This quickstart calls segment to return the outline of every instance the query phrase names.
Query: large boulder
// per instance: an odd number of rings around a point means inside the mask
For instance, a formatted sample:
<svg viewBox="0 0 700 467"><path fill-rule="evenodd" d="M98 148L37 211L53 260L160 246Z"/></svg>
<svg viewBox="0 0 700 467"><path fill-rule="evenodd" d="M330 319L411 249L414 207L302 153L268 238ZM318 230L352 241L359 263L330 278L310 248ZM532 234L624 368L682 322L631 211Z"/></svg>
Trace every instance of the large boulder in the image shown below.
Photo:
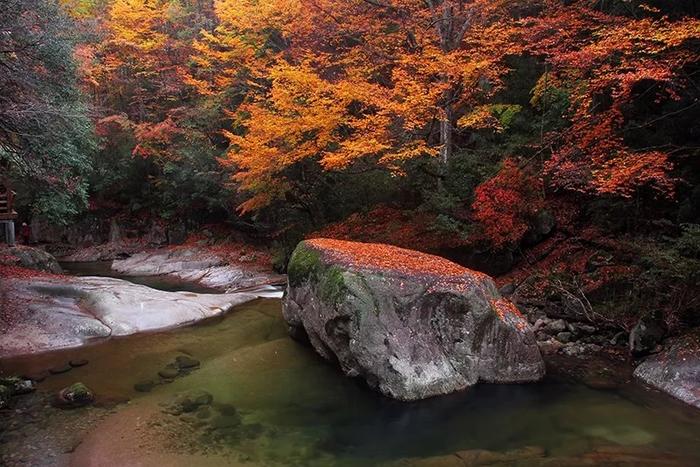
<svg viewBox="0 0 700 467"><path fill-rule="evenodd" d="M669 342L665 350L646 359L635 369L634 376L654 387L669 394L674 397L700 409L700 328Z"/></svg>
<svg viewBox="0 0 700 467"><path fill-rule="evenodd" d="M484 274L470 270L439 257L386 245L349 242L325 239L314 239L299 243L288 265L288 285L284 300L284 317L293 336L306 335L317 352L329 360L337 361L347 376L362 377L372 387L391 397L402 400L415 400L460 390L479 382L508 383L536 381L544 375L545 367L529 324L512 303L501 297L492 279Z"/></svg>
<svg viewBox="0 0 700 467"><path fill-rule="evenodd" d="M17 245L19 246L8 247L0 249L0 264L16 266L54 273L61 273L62 270L56 258L42 249Z"/></svg>

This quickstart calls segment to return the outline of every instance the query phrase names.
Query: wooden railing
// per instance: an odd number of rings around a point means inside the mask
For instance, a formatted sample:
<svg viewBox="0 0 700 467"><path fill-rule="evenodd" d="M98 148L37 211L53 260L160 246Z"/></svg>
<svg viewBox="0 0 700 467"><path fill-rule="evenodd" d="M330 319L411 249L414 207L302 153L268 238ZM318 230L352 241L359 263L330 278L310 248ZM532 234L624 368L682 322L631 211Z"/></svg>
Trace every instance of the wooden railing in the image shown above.
<svg viewBox="0 0 700 467"><path fill-rule="evenodd" d="M10 189L6 186L0 185L0 220L11 220L16 218L17 214L14 210L14 200L15 192Z"/></svg>

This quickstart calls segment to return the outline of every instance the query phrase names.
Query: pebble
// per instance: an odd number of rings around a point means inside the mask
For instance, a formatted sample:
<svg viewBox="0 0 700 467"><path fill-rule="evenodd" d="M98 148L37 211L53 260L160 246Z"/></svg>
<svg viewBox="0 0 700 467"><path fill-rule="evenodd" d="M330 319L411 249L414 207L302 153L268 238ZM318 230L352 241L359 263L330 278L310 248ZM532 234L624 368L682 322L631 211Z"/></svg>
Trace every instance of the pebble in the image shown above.
<svg viewBox="0 0 700 467"><path fill-rule="evenodd" d="M63 364L65 365L54 367L49 369L50 374L60 374L65 373L69 371L73 368L72 366L68 364Z"/></svg>
<svg viewBox="0 0 700 467"><path fill-rule="evenodd" d="M135 384L134 385L134 389L139 392L150 392L156 384L153 381L149 380L146 381L142 381Z"/></svg>
<svg viewBox="0 0 700 467"><path fill-rule="evenodd" d="M70 360L69 365L72 367L80 367L86 365L88 362L88 360L84 359L77 359L75 360Z"/></svg>
<svg viewBox="0 0 700 467"><path fill-rule="evenodd" d="M200 361L191 357L187 356L178 356L175 360L177 367L181 369L188 369L198 367L200 366Z"/></svg>
<svg viewBox="0 0 700 467"><path fill-rule="evenodd" d="M163 368L165 369L159 371L158 374L161 377L165 379L173 379L179 375L179 374L178 370L171 368Z"/></svg>
<svg viewBox="0 0 700 467"><path fill-rule="evenodd" d="M565 343L571 342L573 336L571 332L561 332L557 334L557 338L560 342Z"/></svg>
<svg viewBox="0 0 700 467"><path fill-rule="evenodd" d="M41 382L45 380L49 375L49 372L45 370L34 373L30 373L25 375L23 375L23 378L35 381L36 382Z"/></svg>

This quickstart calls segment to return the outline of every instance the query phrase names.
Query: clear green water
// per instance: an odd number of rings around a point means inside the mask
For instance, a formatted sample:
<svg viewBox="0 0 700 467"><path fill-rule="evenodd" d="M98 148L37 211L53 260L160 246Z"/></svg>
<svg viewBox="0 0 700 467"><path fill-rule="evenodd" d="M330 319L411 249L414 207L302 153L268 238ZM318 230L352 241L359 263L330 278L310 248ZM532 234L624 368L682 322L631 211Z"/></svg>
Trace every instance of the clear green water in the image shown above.
<svg viewBox="0 0 700 467"><path fill-rule="evenodd" d="M375 394L356 381L343 377L337 369L318 358L311 350L287 338L279 300L264 299L248 304L223 319L176 331L113 340L82 349L1 361L2 371L17 373L41 370L77 358L87 358L90 364L44 380L39 389L53 391L80 379L101 396L162 401L183 390L204 389L212 394L216 404L232 404L243 414L245 424L262 427L260 435L244 443L231 441L229 446L219 444L215 452L237 457L243 451L251 462L302 465L376 465L384 461L407 457L430 457L468 449L509 450L533 445L544 448L548 456L576 456L601 446L631 446L673 453L687 459L687 465L700 465L700 413L666 397L633 386L614 391L590 389L584 385L551 378L534 385L481 385L462 393L409 404L392 401ZM202 361L200 369L167 385L156 386L150 394L138 393L132 388L136 382L153 377L164 365L183 352ZM210 440L205 435L197 441L204 447ZM189 444L188 452L199 452Z"/></svg>

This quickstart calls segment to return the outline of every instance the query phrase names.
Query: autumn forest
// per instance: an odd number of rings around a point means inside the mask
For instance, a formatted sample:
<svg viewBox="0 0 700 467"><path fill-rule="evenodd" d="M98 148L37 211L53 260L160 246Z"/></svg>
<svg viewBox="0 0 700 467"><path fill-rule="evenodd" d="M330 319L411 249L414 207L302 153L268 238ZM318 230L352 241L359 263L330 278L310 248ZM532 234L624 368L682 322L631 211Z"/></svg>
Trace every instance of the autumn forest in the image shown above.
<svg viewBox="0 0 700 467"><path fill-rule="evenodd" d="M404 254L375 248L359 251L339 243L298 242L318 238L387 244L439 256L494 277L496 288L530 316L494 300L496 315L520 329L519 319L529 319L543 353L577 342L605 347L609 341L634 358L659 352L662 338L687 335L700 325L700 1L647 0L0 0L0 180L12 188L18 227L26 222L25 240L59 256L99 244L131 241L131 250L97 258L120 260L152 244L203 246L289 276L288 287L304 283L318 249L324 258L405 270L393 261ZM456 269L417 255L426 271ZM325 297L337 297L344 280L325 283ZM659 331L657 336L631 338L642 323ZM584 337L586 325L606 330L605 338ZM548 331L558 317L582 325ZM394 393L380 385L389 397L412 399L413 394ZM340 362L347 375L353 362Z"/></svg>

